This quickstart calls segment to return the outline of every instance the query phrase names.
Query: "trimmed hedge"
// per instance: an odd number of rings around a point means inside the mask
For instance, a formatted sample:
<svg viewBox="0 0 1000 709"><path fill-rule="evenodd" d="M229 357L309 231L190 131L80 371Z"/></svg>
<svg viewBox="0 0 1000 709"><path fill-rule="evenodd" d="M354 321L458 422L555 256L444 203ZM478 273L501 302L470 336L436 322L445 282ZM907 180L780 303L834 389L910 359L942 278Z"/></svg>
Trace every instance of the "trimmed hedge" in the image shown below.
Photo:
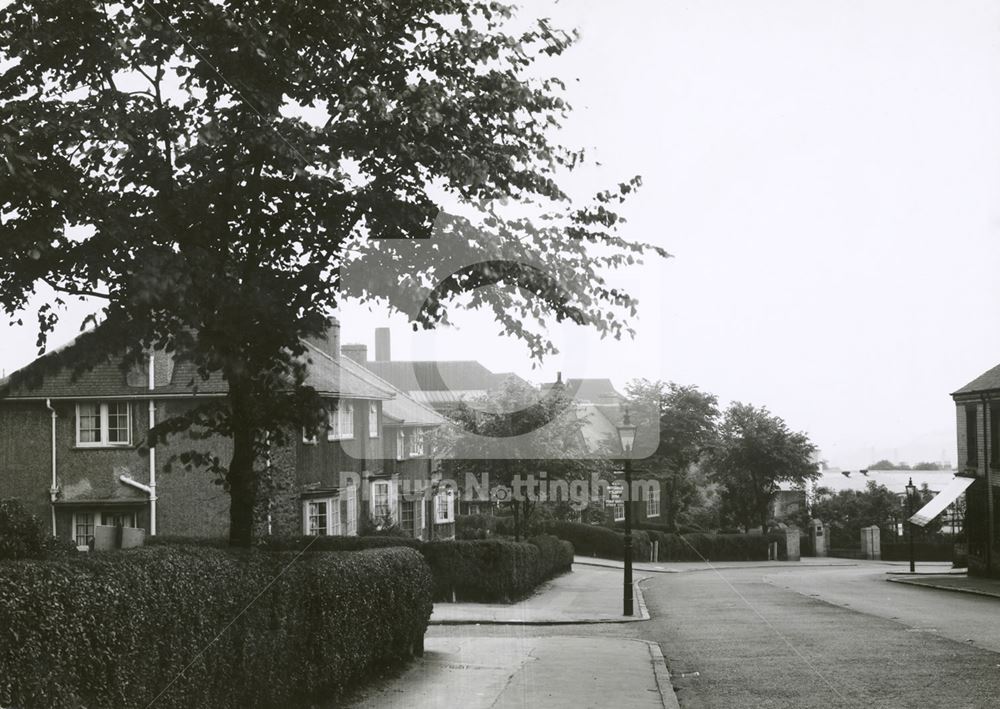
<svg viewBox="0 0 1000 709"><path fill-rule="evenodd" d="M434 600L445 601L457 600L479 602L508 602L526 595L544 580L570 569L574 554L572 545L549 535L541 535L519 543L501 539L423 542L409 537L368 536L358 537L334 536L264 537L258 540L255 549L267 552L351 552L367 549L391 547L409 547L421 552L429 566L434 580ZM204 547L226 547L225 539L210 538L154 537L149 540L154 546L199 548Z"/></svg>
<svg viewBox="0 0 1000 709"><path fill-rule="evenodd" d="M496 533L497 519L494 515L478 514L476 515L464 515L456 517L456 538L461 540L478 539L484 539L489 538Z"/></svg>
<svg viewBox="0 0 1000 709"><path fill-rule="evenodd" d="M117 552L65 562L20 561L0 563L0 706L37 707L143 707L155 702L156 707L308 706L318 700L328 701L377 666L419 650L432 608L430 573L417 552L400 548L365 551L350 554L234 553L190 546Z"/></svg>
<svg viewBox="0 0 1000 709"><path fill-rule="evenodd" d="M606 527L566 521L555 521L545 524L544 531L572 544L577 554L604 558L621 560L624 556L624 533ZM633 559L638 560L648 559L650 552L650 537L647 532L633 529Z"/></svg>
<svg viewBox="0 0 1000 709"><path fill-rule="evenodd" d="M38 517L27 510L19 500L13 499L0 500L0 559L42 559L68 557L76 553L76 547L70 540L54 538Z"/></svg>
<svg viewBox="0 0 1000 709"><path fill-rule="evenodd" d="M509 602L530 593L541 582L571 568L574 553L571 545L549 535L540 535L523 543L497 539L429 542L422 546L422 551L434 577L434 599L444 601Z"/></svg>

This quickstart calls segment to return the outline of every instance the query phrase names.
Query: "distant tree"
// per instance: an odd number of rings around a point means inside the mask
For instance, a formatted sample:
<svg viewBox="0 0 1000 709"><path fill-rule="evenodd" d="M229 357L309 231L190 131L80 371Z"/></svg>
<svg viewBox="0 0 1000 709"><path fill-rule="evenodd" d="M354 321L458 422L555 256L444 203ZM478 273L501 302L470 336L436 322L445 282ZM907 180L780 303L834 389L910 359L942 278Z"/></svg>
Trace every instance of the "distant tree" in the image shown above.
<svg viewBox="0 0 1000 709"><path fill-rule="evenodd" d="M790 431L784 420L770 413L767 409L737 402L727 408L720 430L719 441L712 454L712 479L721 485L722 514L747 530L756 525L767 528L770 503L781 482L802 485L819 477L819 472L813 458L816 449L804 433Z"/></svg>
<svg viewBox="0 0 1000 709"><path fill-rule="evenodd" d="M431 443L436 455L440 457L442 475L461 484L466 475L475 475L482 485L487 481L490 488L501 486L510 488L518 476L523 482L530 475L535 479L535 487L514 489L513 494L522 498L509 501L515 512L515 537L519 538L528 527L540 490L541 473L545 473L547 481L580 479L601 468L602 463L592 460L582 435L583 421L569 396L561 389L552 389L544 396L524 381L516 378L508 378L499 390L462 404L449 414L453 423L441 427L431 436Z"/></svg>
<svg viewBox="0 0 1000 709"><path fill-rule="evenodd" d="M899 467L892 462L886 459L882 459L878 461L869 465L868 468L870 470L891 470L896 469Z"/></svg>
<svg viewBox="0 0 1000 709"><path fill-rule="evenodd" d="M661 522L676 531L679 520L691 505L697 503L699 488L695 467L717 439L717 424L720 413L716 396L700 391L697 387L640 379L630 383L626 390L631 401L635 403L634 423L641 428L658 426L659 432L658 446L653 454L638 464L645 477L662 480ZM643 420L652 416L658 416L658 422Z"/></svg>
<svg viewBox="0 0 1000 709"><path fill-rule="evenodd" d="M935 462L919 462L911 467L913 471L931 471L944 470L949 469L945 465Z"/></svg>
<svg viewBox="0 0 1000 709"><path fill-rule="evenodd" d="M902 520L905 509L899 496L875 481L869 481L864 491L850 490L842 490L835 494L827 488L819 488L811 512L812 517L823 521L831 529L831 542L834 546L855 547L860 543L860 529L874 524L879 527L884 539L896 536L896 524Z"/></svg>

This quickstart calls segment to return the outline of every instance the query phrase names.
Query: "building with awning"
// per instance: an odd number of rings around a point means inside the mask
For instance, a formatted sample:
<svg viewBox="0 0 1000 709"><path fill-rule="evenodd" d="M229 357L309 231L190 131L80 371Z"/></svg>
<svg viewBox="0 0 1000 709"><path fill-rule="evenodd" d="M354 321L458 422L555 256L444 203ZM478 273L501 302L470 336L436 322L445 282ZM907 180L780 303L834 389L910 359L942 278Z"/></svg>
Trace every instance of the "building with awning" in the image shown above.
<svg viewBox="0 0 1000 709"><path fill-rule="evenodd" d="M910 522L919 526L924 527L941 514L961 496L974 481L972 477L955 476L932 500L910 517Z"/></svg>

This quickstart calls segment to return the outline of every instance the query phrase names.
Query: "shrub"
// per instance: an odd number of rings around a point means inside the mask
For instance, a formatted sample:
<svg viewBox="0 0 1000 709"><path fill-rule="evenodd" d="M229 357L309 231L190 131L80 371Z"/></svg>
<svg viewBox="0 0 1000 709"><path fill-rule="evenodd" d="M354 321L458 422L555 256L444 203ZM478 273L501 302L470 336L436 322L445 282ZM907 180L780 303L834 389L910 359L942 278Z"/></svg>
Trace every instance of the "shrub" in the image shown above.
<svg viewBox="0 0 1000 709"><path fill-rule="evenodd" d="M75 551L75 546L66 540L57 540L47 532L41 520L26 509L20 501L14 499L0 500L0 559L42 559Z"/></svg>
<svg viewBox="0 0 1000 709"><path fill-rule="evenodd" d="M546 525L545 531L567 541L571 542L577 554L619 560L624 559L624 533L605 527L574 522L560 521ZM647 560L650 554L650 536L646 531L637 530L633 532L633 560Z"/></svg>
<svg viewBox="0 0 1000 709"><path fill-rule="evenodd" d="M393 661L419 647L432 609L430 573L418 554L408 549L371 550L352 554L234 553L189 546L125 551L65 562L23 561L0 563L0 706L39 707L145 707L182 707L307 706L321 698L326 702L377 665Z"/></svg>
<svg viewBox="0 0 1000 709"><path fill-rule="evenodd" d="M255 547L262 551L338 551L357 551L368 549L395 547L407 547L420 549L421 541L408 537L395 537L379 535L355 537L351 536L303 536L286 537L274 536L264 536L255 540ZM228 540L220 537L191 537L159 535L147 538L146 544L150 546L172 546L229 549Z"/></svg>
<svg viewBox="0 0 1000 709"><path fill-rule="evenodd" d="M542 535L526 542L516 542L498 539L428 542L421 549L434 577L434 600L452 600L482 602L508 602L528 594L541 582L572 567L573 547L551 536Z"/></svg>
<svg viewBox="0 0 1000 709"><path fill-rule="evenodd" d="M924 542L914 541L914 558L918 561L945 561L954 562L956 556L954 543L948 542ZM910 557L909 545L906 541L899 543L881 543L881 559L888 561L907 561Z"/></svg>
<svg viewBox="0 0 1000 709"><path fill-rule="evenodd" d="M496 517L492 515L478 514L476 515L465 515L456 517L456 535L457 539L483 539L488 538L494 535L496 531Z"/></svg>

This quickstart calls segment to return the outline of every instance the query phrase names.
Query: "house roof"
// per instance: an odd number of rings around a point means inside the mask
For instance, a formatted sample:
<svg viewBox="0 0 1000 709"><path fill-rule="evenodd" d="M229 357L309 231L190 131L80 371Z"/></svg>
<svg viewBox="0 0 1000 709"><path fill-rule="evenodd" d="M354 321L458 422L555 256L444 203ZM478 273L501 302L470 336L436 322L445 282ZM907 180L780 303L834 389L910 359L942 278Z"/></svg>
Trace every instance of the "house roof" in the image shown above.
<svg viewBox="0 0 1000 709"><path fill-rule="evenodd" d="M436 426L446 422L445 417L416 400L348 357L340 359L343 369L352 375L374 386L390 391L394 397L384 401L382 407L383 414L398 425Z"/></svg>
<svg viewBox="0 0 1000 709"><path fill-rule="evenodd" d="M570 378L563 382L564 389L569 396L578 401L596 404L615 405L625 402L626 398L616 390L610 379L604 378ZM543 391L547 391L554 387L559 382L551 382L540 385Z"/></svg>
<svg viewBox="0 0 1000 709"><path fill-rule="evenodd" d="M75 398L142 398L170 396L218 396L226 393L228 387L221 374L214 371L206 381L202 379L191 362L173 359L164 353L157 353L154 367L158 370L162 366L171 371L169 379L149 390L145 370L124 371L119 364L110 358L76 375L73 370L75 348L83 346L82 338L92 333L85 333L66 346L48 353L0 382L0 398L14 399ZM368 382L351 369L347 369L310 343L305 342L310 363L307 369L306 383L321 394L360 399L390 399L395 393L387 383Z"/></svg>
<svg viewBox="0 0 1000 709"><path fill-rule="evenodd" d="M952 396L991 391L1000 390L1000 365L997 365L974 379L964 386L952 393Z"/></svg>
<svg viewBox="0 0 1000 709"><path fill-rule="evenodd" d="M446 392L465 395L473 392L477 395L500 387L507 378L517 376L511 373L495 374L479 362L470 361L368 361L364 363L365 367L399 389L410 393L419 392Z"/></svg>

